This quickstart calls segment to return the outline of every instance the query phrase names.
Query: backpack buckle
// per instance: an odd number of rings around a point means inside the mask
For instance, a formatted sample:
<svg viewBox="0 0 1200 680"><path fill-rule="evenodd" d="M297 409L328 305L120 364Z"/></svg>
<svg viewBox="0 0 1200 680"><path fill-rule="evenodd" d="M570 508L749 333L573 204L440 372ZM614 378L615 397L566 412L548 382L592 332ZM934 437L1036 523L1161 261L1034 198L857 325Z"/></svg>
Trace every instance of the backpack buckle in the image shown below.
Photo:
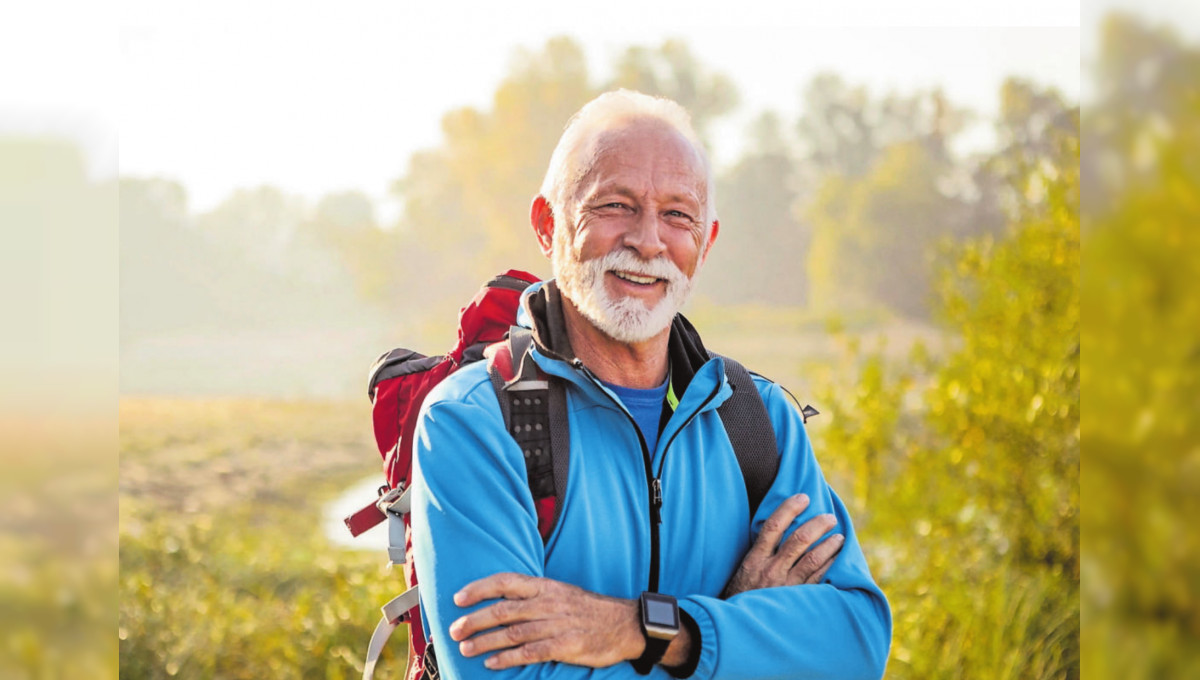
<svg viewBox="0 0 1200 680"><path fill-rule="evenodd" d="M375 504L376 508L384 515L390 514L401 516L408 514L411 508L411 486L407 487L402 484L395 488L388 490L379 497ZM387 487L381 487L381 491Z"/></svg>

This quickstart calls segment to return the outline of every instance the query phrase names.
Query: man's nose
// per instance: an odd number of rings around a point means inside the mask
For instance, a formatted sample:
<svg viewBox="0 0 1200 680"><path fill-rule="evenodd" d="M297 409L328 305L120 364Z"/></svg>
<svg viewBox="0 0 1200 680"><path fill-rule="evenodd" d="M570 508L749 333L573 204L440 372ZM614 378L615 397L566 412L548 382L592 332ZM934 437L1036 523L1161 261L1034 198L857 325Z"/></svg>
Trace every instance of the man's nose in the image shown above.
<svg viewBox="0 0 1200 680"><path fill-rule="evenodd" d="M643 260L651 260L663 254L666 250L666 246L661 236L660 230L662 226L655 211L641 209L625 234L622 245L634 249Z"/></svg>

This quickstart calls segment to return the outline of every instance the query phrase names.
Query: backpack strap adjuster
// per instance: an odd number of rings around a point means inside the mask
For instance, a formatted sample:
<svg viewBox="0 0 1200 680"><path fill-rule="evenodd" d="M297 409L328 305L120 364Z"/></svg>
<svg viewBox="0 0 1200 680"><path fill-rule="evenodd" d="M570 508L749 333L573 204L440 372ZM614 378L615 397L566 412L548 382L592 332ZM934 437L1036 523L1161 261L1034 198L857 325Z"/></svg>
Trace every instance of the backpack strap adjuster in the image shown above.
<svg viewBox="0 0 1200 680"><path fill-rule="evenodd" d="M401 485L397 487L389 490L378 498L375 504L381 513L402 516L408 514L411 508L411 486Z"/></svg>

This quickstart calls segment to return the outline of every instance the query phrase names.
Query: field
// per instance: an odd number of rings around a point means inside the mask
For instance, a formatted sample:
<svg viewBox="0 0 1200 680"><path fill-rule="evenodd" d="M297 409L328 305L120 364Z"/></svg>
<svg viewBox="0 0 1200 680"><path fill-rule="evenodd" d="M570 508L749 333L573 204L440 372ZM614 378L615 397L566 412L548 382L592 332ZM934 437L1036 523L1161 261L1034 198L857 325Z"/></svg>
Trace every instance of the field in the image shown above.
<svg viewBox="0 0 1200 680"><path fill-rule="evenodd" d="M386 569L383 554L332 548L321 530L322 509L341 489L376 470L366 403L158 400L124 399L120 407L121 458L120 469L120 609L118 635L122 678L350 678L360 676L366 643L379 617L378 606L401 590L402 573ZM377 677L401 677L404 635L397 630Z"/></svg>
<svg viewBox="0 0 1200 680"><path fill-rule="evenodd" d="M117 647L111 629L118 598L114 587L118 577L115 487L116 483L116 450L104 445L112 441L110 420L72 414L67 422L42 414L5 412L0 418L0 471L0 641L0 679L47 679L69 677L116 678Z"/></svg>

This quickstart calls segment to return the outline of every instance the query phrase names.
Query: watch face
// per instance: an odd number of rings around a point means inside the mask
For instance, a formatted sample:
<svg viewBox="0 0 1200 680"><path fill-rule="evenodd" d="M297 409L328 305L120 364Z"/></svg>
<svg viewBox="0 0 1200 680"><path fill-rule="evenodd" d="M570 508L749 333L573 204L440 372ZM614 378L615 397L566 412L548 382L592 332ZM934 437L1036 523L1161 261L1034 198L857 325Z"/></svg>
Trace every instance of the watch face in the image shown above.
<svg viewBox="0 0 1200 680"><path fill-rule="evenodd" d="M644 628L647 635L653 638L670 640L678 634L680 624L677 602L674 597L645 592L642 596L642 615Z"/></svg>
<svg viewBox="0 0 1200 680"><path fill-rule="evenodd" d="M673 627L677 625L676 618L676 607L671 603L655 600L647 599L646 604L646 617L648 623L658 626Z"/></svg>

